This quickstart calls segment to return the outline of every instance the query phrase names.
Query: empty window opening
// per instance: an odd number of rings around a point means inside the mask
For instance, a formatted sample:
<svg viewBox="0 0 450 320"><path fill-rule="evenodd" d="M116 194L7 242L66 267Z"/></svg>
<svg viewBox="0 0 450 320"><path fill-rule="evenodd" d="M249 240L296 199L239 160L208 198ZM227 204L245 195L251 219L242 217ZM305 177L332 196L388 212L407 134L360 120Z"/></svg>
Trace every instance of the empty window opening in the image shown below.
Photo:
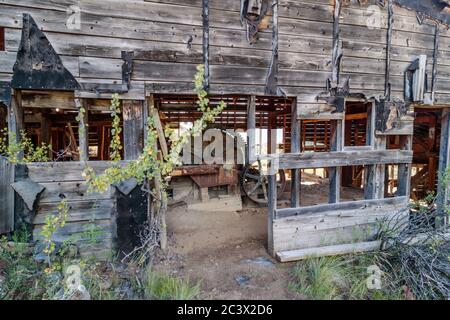
<svg viewBox="0 0 450 320"><path fill-rule="evenodd" d="M351 201L364 200L365 173L365 166L350 166L342 168L341 183L341 201Z"/></svg>
<svg viewBox="0 0 450 320"><path fill-rule="evenodd" d="M302 152L326 152L330 151L331 122L332 121L314 120L302 120L301 125L301 148Z"/></svg>
<svg viewBox="0 0 450 320"><path fill-rule="evenodd" d="M28 92L24 91L22 94L24 109L24 127L25 131L35 146L43 144L51 145L51 150L48 156L51 161L79 161L80 156L79 153L80 138L77 118L78 114L78 110L73 105L74 98L70 94L62 93L55 93L59 98L60 101L67 101L67 105L63 102L59 103L55 103L58 99L51 93L46 93ZM100 160L105 161L110 160L110 148L112 121L111 114L107 106L93 106L93 101L88 100L87 113L88 117L87 130L88 134L89 160ZM41 105L36 106L33 101L41 99ZM123 133L121 133L121 141L123 141ZM123 159L123 147L121 151Z"/></svg>
<svg viewBox="0 0 450 320"><path fill-rule="evenodd" d="M290 129L292 100L285 98L257 97L255 109L255 154L268 154L289 152L290 148ZM190 129L193 123L201 117L202 113L198 110L197 97L184 95L161 95L155 97L155 104L160 113L161 119L164 126L168 126L180 134ZM243 140L245 145L247 141L247 136L248 107L249 99L245 96L213 96L209 98L211 107L217 106L220 101L224 101L227 106L209 127L208 129L215 128L224 131L233 130L239 139Z"/></svg>
<svg viewBox="0 0 450 320"><path fill-rule="evenodd" d="M385 177L385 197L393 197L398 196L397 191L398 191L399 173L399 165L386 165L385 170L386 170Z"/></svg>
<svg viewBox="0 0 450 320"><path fill-rule="evenodd" d="M423 199L430 193L436 193L438 185L438 164L440 149L441 125L441 121L442 111L438 109L423 109L417 108L415 111L413 145L413 158L411 184L411 198L415 200Z"/></svg>
<svg viewBox="0 0 450 320"><path fill-rule="evenodd" d="M263 184L260 178L265 168L264 163L260 169L258 162L248 163L246 156L248 152L248 138L254 138L254 154L268 154L289 152L291 147L290 138L291 128L292 99L275 97L255 97L255 115L249 115L248 111L251 101L248 96L209 96L211 109L215 107L222 101L226 102L226 107L206 129L202 137L192 137L190 143L190 153L182 152L183 167L179 169L181 177L177 177L172 182L173 200L178 201L185 196L193 201L204 201L209 198L223 198L225 194L231 195L242 191L244 201L252 204L267 205L268 197L268 191L267 180ZM154 95L154 104L159 113L163 127L169 127L179 134L188 131L196 121L202 116L202 112L198 110L197 97L190 95ZM283 171L278 173L277 178L279 183L278 196L280 200L288 200L289 174ZM217 154L216 150L207 149L215 140L210 139L211 129L216 130L223 136L223 155ZM254 116L255 130L251 136L248 131L249 116ZM233 134L234 146L233 154L229 153L227 141L231 132ZM181 185L189 185L193 181L192 193L187 194L182 190ZM214 158L222 161L213 163L206 161L210 151ZM229 159L235 159L234 165L230 165ZM282 206L283 202L277 203Z"/></svg>
<svg viewBox="0 0 450 320"><path fill-rule="evenodd" d="M368 126L368 120L370 117L370 103L352 102L347 102L345 110L345 119L344 142L344 146L349 147L353 147L366 146L369 142L367 138Z"/></svg>
<svg viewBox="0 0 450 320"><path fill-rule="evenodd" d="M315 168L313 169L306 169L302 170L301 175L301 184L300 201L302 207L309 206L325 204L329 204L329 193L330 189L329 187L328 170L325 168Z"/></svg>

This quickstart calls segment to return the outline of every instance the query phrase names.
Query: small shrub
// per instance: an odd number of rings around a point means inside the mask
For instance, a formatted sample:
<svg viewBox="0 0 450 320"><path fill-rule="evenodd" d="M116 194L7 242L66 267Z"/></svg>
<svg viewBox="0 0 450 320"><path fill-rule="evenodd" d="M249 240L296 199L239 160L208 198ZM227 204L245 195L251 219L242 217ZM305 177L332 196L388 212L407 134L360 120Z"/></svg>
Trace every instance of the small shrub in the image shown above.
<svg viewBox="0 0 450 320"><path fill-rule="evenodd" d="M383 275L381 280L382 286L380 290L369 290L367 284L367 280L369 276L368 270L369 266L376 265L376 256L373 254L363 254L353 255L338 257L324 257L308 259L300 262L294 267L292 272L293 280L289 285L290 289L303 296L308 299L317 300L338 300L342 299L357 300L371 299L374 300L397 299L402 299L401 291L401 286L397 284L387 275Z"/></svg>
<svg viewBox="0 0 450 320"><path fill-rule="evenodd" d="M148 299L157 300L194 300L200 293L200 285L199 283L192 285L189 280L181 279L177 278L155 271L150 268L148 268L145 275L144 284L145 297Z"/></svg>

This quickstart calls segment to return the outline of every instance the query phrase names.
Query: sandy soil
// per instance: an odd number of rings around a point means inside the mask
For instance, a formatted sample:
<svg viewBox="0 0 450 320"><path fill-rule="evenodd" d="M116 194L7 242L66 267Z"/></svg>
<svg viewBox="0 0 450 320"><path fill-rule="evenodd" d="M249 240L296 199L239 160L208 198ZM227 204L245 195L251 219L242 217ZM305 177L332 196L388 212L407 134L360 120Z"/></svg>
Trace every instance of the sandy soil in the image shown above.
<svg viewBox="0 0 450 320"><path fill-rule="evenodd" d="M177 252L180 248L172 247L167 259L159 263L156 268L176 276L187 277L195 282L200 281L202 291L200 299L237 299L242 300L253 299L257 300L262 299L278 300L283 299L299 299L300 297L288 289L291 269L294 264L280 264L269 257L262 241L251 241L244 243L199 250L188 254ZM264 264L259 264L260 260Z"/></svg>
<svg viewBox="0 0 450 320"><path fill-rule="evenodd" d="M169 254L164 260L159 262L156 267L173 275L188 277L192 280L201 282L203 299L299 299L300 297L288 289L290 278L290 273L294 264L281 264L272 259L267 253L266 247L267 231L267 209L244 200L244 211L227 211L222 208L215 208L209 211L196 211L184 206L173 208L168 212L167 221L170 245ZM306 181L310 182L302 186L302 205L312 205L328 203L328 180L315 176L309 176ZM349 188L344 188L342 193L345 200L357 200L361 198L362 191ZM283 207L288 205L289 193L287 192L279 203ZM256 263L253 259L261 259L263 264Z"/></svg>

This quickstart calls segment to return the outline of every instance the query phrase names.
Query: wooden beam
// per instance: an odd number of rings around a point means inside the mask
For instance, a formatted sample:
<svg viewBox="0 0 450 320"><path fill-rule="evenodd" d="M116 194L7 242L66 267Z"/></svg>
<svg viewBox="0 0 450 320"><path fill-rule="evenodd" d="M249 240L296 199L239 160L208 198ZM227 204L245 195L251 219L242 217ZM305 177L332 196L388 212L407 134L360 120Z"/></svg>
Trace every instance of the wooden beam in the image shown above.
<svg viewBox="0 0 450 320"><path fill-rule="evenodd" d="M440 29L440 24L436 22L435 31L434 45L433 60L432 78L431 99L431 104L434 104L436 99L435 94L436 96L437 76L438 59L439 53Z"/></svg>
<svg viewBox="0 0 450 320"><path fill-rule="evenodd" d="M391 58L392 38L392 34L394 21L393 0L388 0L388 24L387 35L386 58L385 81L385 91L384 93L387 100L390 101L391 89L390 77L391 63Z"/></svg>
<svg viewBox="0 0 450 320"><path fill-rule="evenodd" d="M294 99L292 105L291 138L291 153L301 153L301 143L302 145L301 136L301 120L297 119L296 115L298 114L297 108L298 108L296 99ZM299 207L300 203L301 181L301 169L292 169L291 172L291 207Z"/></svg>
<svg viewBox="0 0 450 320"><path fill-rule="evenodd" d="M150 110L151 117L152 116L155 121L155 126L158 136L159 143L161 150L162 154L164 157L168 155L168 149L167 142L165 136L164 129L163 129L159 113L157 109L154 108Z"/></svg>
<svg viewBox="0 0 450 320"><path fill-rule="evenodd" d="M364 189L365 199L380 199L384 198L385 182L385 164L406 163L412 163L412 156L410 161L402 162L396 162L393 157L391 162L386 158L387 162L371 163L367 163L365 167L366 170L365 175L365 187ZM375 126L376 116L376 106L383 106L383 104L373 104L370 108L369 118L367 130L367 143L371 145L375 151L382 152L386 151L386 146L387 136L375 135L376 124ZM401 154L407 155L403 152L410 152L408 151L403 151Z"/></svg>
<svg viewBox="0 0 450 320"><path fill-rule="evenodd" d="M334 165L328 166L318 165L317 168L326 167L330 167L329 171L329 179L330 183L329 194L329 203L335 203L340 202L341 180L342 169L338 165ZM343 120L336 120L332 122L334 127L330 141L330 150L333 152L338 152L342 150L344 142L343 124ZM348 164L348 161L344 162ZM339 2L338 0L335 2Z"/></svg>
<svg viewBox="0 0 450 320"><path fill-rule="evenodd" d="M8 128L10 132L14 132L19 139L20 131L24 129L24 115L22 101L22 92L19 90L13 90L12 95L11 104L9 108L8 118L9 128Z"/></svg>
<svg viewBox="0 0 450 320"><path fill-rule="evenodd" d="M281 262L292 262L306 259L311 258L320 257L341 255L348 254L353 254L365 252L378 250L381 248L382 242L380 241L370 241L368 242L364 242L348 244L344 244L331 246L318 247L303 249L287 251L277 252L275 257Z"/></svg>
<svg viewBox="0 0 450 320"><path fill-rule="evenodd" d="M268 251L270 255L274 256L275 252L274 253L274 248L273 227L274 219L276 219L277 201L277 180L276 175L269 175L268 178Z"/></svg>
<svg viewBox="0 0 450 320"><path fill-rule="evenodd" d="M202 0L202 10L203 32L203 62L205 70L204 79L204 88L208 93L210 86L210 70L209 59L210 41L209 28L209 0Z"/></svg>
<svg viewBox="0 0 450 320"><path fill-rule="evenodd" d="M376 207L388 206L392 206L407 205L409 198L405 196L397 197L382 199L361 200L349 202L343 202L339 203L318 205L306 207L289 208L279 209L275 210L275 215L277 219L282 219L291 217L295 217L305 215L311 215L318 214L329 211L328 212L344 210L355 210Z"/></svg>
<svg viewBox="0 0 450 320"><path fill-rule="evenodd" d="M124 160L136 160L140 155L142 153L143 147L144 121L143 116L143 102L136 100L123 100L122 104L123 106L123 128L124 144Z"/></svg>
<svg viewBox="0 0 450 320"><path fill-rule="evenodd" d="M86 100L75 98L75 105L78 110L78 124L79 144L78 148L79 156L79 161L89 161L89 137L88 114L88 106ZM74 136L71 138L76 139ZM74 142L76 143L75 139ZM71 131L71 126L70 129Z"/></svg>
<svg viewBox="0 0 450 320"><path fill-rule="evenodd" d="M256 97L251 95L248 102L247 111L247 140L248 144L247 153L247 160L249 164L256 160L256 126Z"/></svg>
<svg viewBox="0 0 450 320"><path fill-rule="evenodd" d="M413 154L412 150L367 150L366 149L359 151L341 151L292 154L281 154L274 156L262 157L273 161L277 161L280 169L302 169L325 168L329 168L349 166L376 165L411 163Z"/></svg>
<svg viewBox="0 0 450 320"><path fill-rule="evenodd" d="M405 196L410 197L412 166L412 164L400 164L398 170L398 179L397 196ZM413 137L409 135L405 136L400 136L400 150L412 150L413 146Z"/></svg>
<svg viewBox="0 0 450 320"><path fill-rule="evenodd" d="M437 205L437 212L440 218L438 219L437 224L440 227L449 222L442 218L448 215L447 211L447 207L449 198L449 188L448 184L447 171L449 166L450 160L450 108L447 108L442 111L441 122L440 154L439 155L439 171L438 175L439 179L438 186L436 203Z"/></svg>
<svg viewBox="0 0 450 320"><path fill-rule="evenodd" d="M78 148L76 139L71 123L67 123L68 130L68 134L66 131L66 134L68 137L70 141L70 152L71 150L73 160L78 161L80 161L80 149Z"/></svg>
<svg viewBox="0 0 450 320"><path fill-rule="evenodd" d="M340 66L342 55L342 43L340 37L340 17L342 5L341 2L343 0L335 0L334 8L333 21L333 39L332 62L332 68L331 85L331 89L337 89L339 85L340 71Z"/></svg>

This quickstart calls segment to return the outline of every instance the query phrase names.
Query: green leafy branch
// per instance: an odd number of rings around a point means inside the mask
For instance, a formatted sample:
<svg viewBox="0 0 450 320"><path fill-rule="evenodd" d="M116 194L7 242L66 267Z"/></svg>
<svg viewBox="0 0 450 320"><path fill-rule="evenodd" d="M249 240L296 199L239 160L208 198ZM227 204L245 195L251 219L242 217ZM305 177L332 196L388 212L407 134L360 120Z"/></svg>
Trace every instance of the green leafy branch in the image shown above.
<svg viewBox="0 0 450 320"><path fill-rule="evenodd" d="M55 244L53 241L53 236L59 229L64 227L67 221L69 212L69 207L66 200L64 198L58 205L56 214L50 214L46 216L44 225L42 228L41 235L43 238L44 248L43 252L48 256L47 260L51 269L51 262L50 256L55 250ZM52 271L50 268L47 272Z"/></svg>
<svg viewBox="0 0 450 320"><path fill-rule="evenodd" d="M207 93L203 88L204 78L204 65L197 66L197 73L195 77L195 90L197 94L199 110L203 112L202 117L194 122L193 128L178 137L174 133L167 129L165 133L168 136L171 143L171 148L168 154L162 159L158 159L157 147L157 141L158 137L155 125L155 119L150 116L147 120L147 135L143 152L137 160L130 162L123 166L119 166L115 165L108 168L102 173L98 174L89 166L84 170L83 175L88 182L89 187L88 192L106 192L113 185L132 178L135 178L140 185L147 180L158 179L164 190L166 183L162 177L169 175L174 169L174 167L181 164L181 159L180 155L184 146L192 136L198 136L210 124L214 122L216 117L225 109L226 105L222 100L216 108L210 108ZM115 126L113 122L113 134L116 138L114 143L114 150L121 150L119 131L117 129L117 121ZM117 96L113 97L111 110L117 110Z"/></svg>
<svg viewBox="0 0 450 320"><path fill-rule="evenodd" d="M31 139L29 138L24 130L20 130L20 138L18 141L16 133L7 130L9 129L5 128L0 131L0 154L8 159L8 161L14 164L21 164L35 162L45 162L49 161L48 155L51 149L51 145L43 143L39 146L34 146Z"/></svg>

